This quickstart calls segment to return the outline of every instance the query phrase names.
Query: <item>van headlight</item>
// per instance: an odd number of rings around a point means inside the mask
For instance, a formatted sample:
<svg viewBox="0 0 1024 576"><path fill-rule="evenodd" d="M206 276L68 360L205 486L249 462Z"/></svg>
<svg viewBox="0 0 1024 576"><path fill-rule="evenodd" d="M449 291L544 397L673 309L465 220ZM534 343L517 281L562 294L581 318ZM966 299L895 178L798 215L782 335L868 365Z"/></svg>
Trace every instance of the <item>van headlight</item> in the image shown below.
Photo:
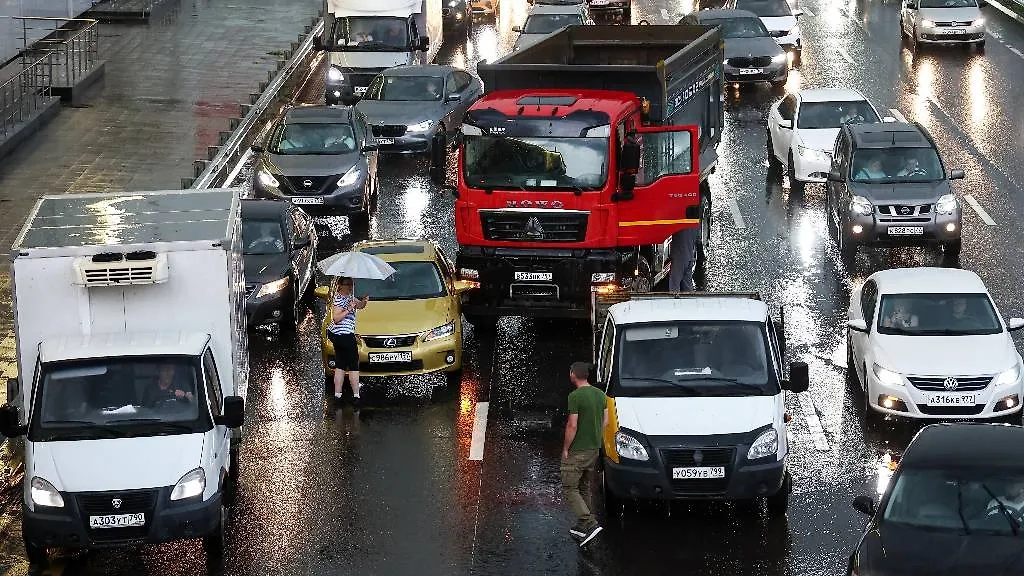
<svg viewBox="0 0 1024 576"><path fill-rule="evenodd" d="M34 506L38 506L54 508L63 508L65 504L62 496L50 482L40 477L33 477L30 484L30 492L31 500Z"/></svg>
<svg viewBox="0 0 1024 576"><path fill-rule="evenodd" d="M1016 383L1019 376L1019 366L1015 366L1002 372L992 379L992 384L995 386L1002 386Z"/></svg>
<svg viewBox="0 0 1024 576"><path fill-rule="evenodd" d="M361 173L359 166L353 166L337 181L336 186L340 188L350 186L356 183Z"/></svg>
<svg viewBox="0 0 1024 576"><path fill-rule="evenodd" d="M196 468L186 474L177 482L172 491L170 497L171 502L200 496L205 492L206 484L205 471L201 468Z"/></svg>
<svg viewBox="0 0 1024 576"><path fill-rule="evenodd" d="M892 387L904 385L903 378L900 374L884 368L875 362L873 365L873 373L879 382L884 385Z"/></svg>
<svg viewBox="0 0 1024 576"><path fill-rule="evenodd" d="M261 285L256 297L259 298L277 293L283 290L289 285L290 279L287 277L275 281Z"/></svg>
<svg viewBox="0 0 1024 576"><path fill-rule="evenodd" d="M266 188L279 188L280 183L270 172L262 168L257 171L257 178L260 184Z"/></svg>
<svg viewBox="0 0 1024 576"><path fill-rule="evenodd" d="M936 212L945 215L952 214L955 210L958 204L957 197L953 194L945 194L938 199L936 203Z"/></svg>
<svg viewBox="0 0 1024 576"><path fill-rule="evenodd" d="M639 440L624 432L618 431L615 436L616 453L623 458L640 461L645 461L649 460L649 456L646 450Z"/></svg>
<svg viewBox="0 0 1024 576"><path fill-rule="evenodd" d="M873 214L873 207L870 201L866 198L862 196L853 196L850 205L850 209L853 213L867 216Z"/></svg>
<svg viewBox="0 0 1024 576"><path fill-rule="evenodd" d="M759 435L752 444L747 455L747 460L754 460L771 456L777 454L779 446L779 438L777 432L773 427Z"/></svg>
<svg viewBox="0 0 1024 576"><path fill-rule="evenodd" d="M450 336L454 334L455 330L455 323L453 321L435 328L427 332L424 337L424 341L430 341Z"/></svg>
<svg viewBox="0 0 1024 576"><path fill-rule="evenodd" d="M344 81L344 76L340 69L334 67L330 67L327 73L327 78L329 82L336 83L340 83Z"/></svg>
<svg viewBox="0 0 1024 576"><path fill-rule="evenodd" d="M415 124L407 125L407 131L412 132L424 132L429 131L433 124L431 120L426 120Z"/></svg>

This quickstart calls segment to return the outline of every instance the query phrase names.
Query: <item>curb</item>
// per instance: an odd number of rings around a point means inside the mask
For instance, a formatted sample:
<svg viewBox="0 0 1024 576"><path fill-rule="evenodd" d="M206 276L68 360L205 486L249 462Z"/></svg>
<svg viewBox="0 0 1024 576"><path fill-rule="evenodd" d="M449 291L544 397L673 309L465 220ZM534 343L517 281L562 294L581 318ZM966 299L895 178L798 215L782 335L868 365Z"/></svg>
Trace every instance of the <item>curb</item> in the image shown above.
<svg viewBox="0 0 1024 576"><path fill-rule="evenodd" d="M1000 2L993 0L988 0L988 4L1000 11L1019 23L1024 24L1024 15L1020 14L1024 11L1024 5L1021 6L1020 13L1002 2L1014 2L1011 0L1003 0Z"/></svg>

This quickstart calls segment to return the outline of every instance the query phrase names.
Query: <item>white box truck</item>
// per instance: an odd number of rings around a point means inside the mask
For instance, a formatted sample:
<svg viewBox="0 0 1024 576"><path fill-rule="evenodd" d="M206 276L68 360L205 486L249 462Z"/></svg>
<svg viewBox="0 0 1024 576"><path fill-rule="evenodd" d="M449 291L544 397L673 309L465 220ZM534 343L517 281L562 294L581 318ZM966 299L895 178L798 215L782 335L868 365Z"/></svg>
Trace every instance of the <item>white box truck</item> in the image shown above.
<svg viewBox="0 0 1024 576"><path fill-rule="evenodd" d="M224 523L238 467L237 448L243 419L248 367L238 189L46 196L37 202L12 249L12 284L19 377L8 382L8 404L0 409L0 432L10 438L24 437L25 465L23 535L30 562L45 565L48 548L90 548L202 538L209 563L222 563Z"/></svg>

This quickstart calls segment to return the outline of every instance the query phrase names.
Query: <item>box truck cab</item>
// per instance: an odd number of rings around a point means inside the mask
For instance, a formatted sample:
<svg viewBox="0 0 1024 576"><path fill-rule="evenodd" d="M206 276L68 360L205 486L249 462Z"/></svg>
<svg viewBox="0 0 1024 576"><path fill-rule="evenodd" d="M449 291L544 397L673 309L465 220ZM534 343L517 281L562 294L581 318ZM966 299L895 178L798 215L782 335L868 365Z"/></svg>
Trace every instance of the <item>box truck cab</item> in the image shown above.
<svg viewBox="0 0 1024 576"><path fill-rule="evenodd" d="M443 41L442 0L325 0L323 36L318 39L316 47L327 52L329 63L326 74L325 89L326 103L351 105L364 94L371 80L384 69L403 65L432 63Z"/></svg>
<svg viewBox="0 0 1024 576"><path fill-rule="evenodd" d="M238 445L243 418L247 360L241 251L239 190L219 190L47 196L37 202L13 248L12 284L19 377L8 382L8 403L0 411L0 432L11 438L24 437L23 535L30 562L45 565L48 547L79 549L202 538L209 563L221 563L226 512L238 467Z"/></svg>

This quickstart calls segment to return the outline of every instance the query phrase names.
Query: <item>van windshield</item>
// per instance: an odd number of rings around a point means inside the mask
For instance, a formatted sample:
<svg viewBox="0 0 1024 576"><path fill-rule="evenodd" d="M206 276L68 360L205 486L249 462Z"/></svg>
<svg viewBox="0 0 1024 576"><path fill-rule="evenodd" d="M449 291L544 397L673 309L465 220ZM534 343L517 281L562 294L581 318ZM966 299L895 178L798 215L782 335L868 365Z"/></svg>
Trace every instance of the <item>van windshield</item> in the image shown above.
<svg viewBox="0 0 1024 576"><path fill-rule="evenodd" d="M204 432L210 428L209 416L203 417L205 406L204 387L198 384L198 371L192 359L185 357L131 357L113 359L109 358L47 364L42 365L30 435L34 441L84 439Z"/></svg>
<svg viewBox="0 0 1024 576"><path fill-rule="evenodd" d="M702 322L661 323L626 327L621 334L615 394L619 396L665 396L686 397L709 396L761 396L778 394L781 390L775 371L769 368L770 351L764 326L759 323L743 321Z"/></svg>
<svg viewBox="0 0 1024 576"><path fill-rule="evenodd" d="M339 49L351 51L408 51L410 47L409 27L406 19L398 17L366 16L349 16L335 19L331 36L333 46Z"/></svg>

